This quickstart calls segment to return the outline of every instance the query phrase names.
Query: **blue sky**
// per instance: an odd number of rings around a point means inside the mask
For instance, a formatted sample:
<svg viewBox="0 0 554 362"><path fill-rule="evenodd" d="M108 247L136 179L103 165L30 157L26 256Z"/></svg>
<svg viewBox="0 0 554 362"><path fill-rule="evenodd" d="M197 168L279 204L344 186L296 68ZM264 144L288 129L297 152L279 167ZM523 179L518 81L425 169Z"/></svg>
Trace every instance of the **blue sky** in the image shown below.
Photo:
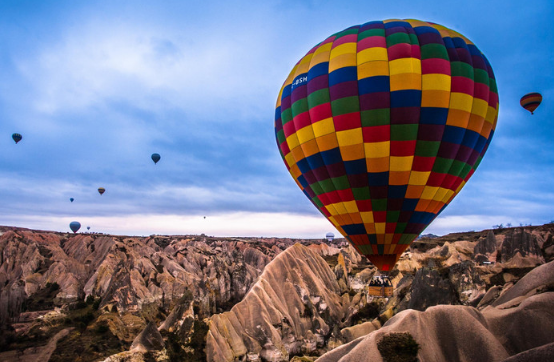
<svg viewBox="0 0 554 362"><path fill-rule="evenodd" d="M489 228L498 224L542 224L554 220L554 160L552 108L554 74L552 67L554 36L549 30L554 13L553 1L468 1L400 1L350 1L102 1L0 1L0 225L67 231L73 219L97 232L134 235L203 233L220 236L265 236L320 237L335 229L300 192L281 160L273 137L274 107L279 88L295 63L314 45L331 34L352 25L392 18L414 18L439 23L460 32L472 40L489 59L498 83L500 102L499 119L494 139L477 172L450 205L425 231L437 234ZM531 91L540 91L545 99L533 117L519 106L520 96ZM24 138L17 146L10 137L16 131ZM149 155L160 152L162 160L155 166ZM107 188L103 197L96 192L99 186Z"/></svg>

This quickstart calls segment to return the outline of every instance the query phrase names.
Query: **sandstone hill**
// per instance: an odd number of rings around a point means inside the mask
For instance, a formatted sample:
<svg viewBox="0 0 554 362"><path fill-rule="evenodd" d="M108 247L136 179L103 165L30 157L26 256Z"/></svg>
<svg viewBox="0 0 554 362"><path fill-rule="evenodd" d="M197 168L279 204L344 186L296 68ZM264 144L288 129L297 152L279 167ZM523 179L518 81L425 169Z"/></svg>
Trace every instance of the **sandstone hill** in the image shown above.
<svg viewBox="0 0 554 362"><path fill-rule="evenodd" d="M394 316L380 329L337 348L317 359L317 362L351 362L364 360L383 361L380 344L393 336L408 332L420 346L417 356L420 361L546 361L554 355L554 272L554 260L531 271L513 286L507 289L489 306L476 308L467 306L437 305L429 308L422 312L411 309L406 310ZM532 359L540 356L544 358Z"/></svg>
<svg viewBox="0 0 554 362"><path fill-rule="evenodd" d="M0 227L0 360L10 361L23 356L32 360L44 345L54 349L49 361L288 361L312 361L320 356L321 361L355 361L357 350L382 360L377 344L386 336L408 331L420 348L418 356L422 362L432 356L463 361L474 357L464 338L468 331L480 331L471 343L481 346L482 353L494 360L523 361L534 356L551 354L553 340L539 334L550 325L539 324L553 316L543 314L552 307L554 284L545 275L554 275L550 262L554 259L554 225L498 229L422 238L414 242L391 273L395 291L391 298L369 297L366 286L377 270L340 239L329 245L321 240L300 240L265 238L214 238L201 235L133 237L93 234L69 234ZM448 326L456 327L449 339L444 329ZM421 332L433 331L433 338L423 338ZM531 339L525 337L528 329L536 332Z"/></svg>

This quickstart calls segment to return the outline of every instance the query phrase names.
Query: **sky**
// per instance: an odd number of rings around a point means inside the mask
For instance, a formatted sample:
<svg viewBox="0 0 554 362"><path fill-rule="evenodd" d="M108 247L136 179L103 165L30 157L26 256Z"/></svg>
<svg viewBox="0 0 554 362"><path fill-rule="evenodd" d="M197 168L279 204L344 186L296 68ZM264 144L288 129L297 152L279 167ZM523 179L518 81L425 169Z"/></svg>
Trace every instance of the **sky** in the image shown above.
<svg viewBox="0 0 554 362"><path fill-rule="evenodd" d="M552 119L554 91L554 33L550 31L554 1L516 1L270 1L42 1L8 0L0 2L0 225L69 232L69 222L76 220L91 231L123 235L177 234L317 238L336 231L300 191L280 158L274 135L274 109L279 89L296 62L313 46L337 31L373 20L413 18L438 23L462 33L476 44L492 65L499 89L500 109L496 133L482 163L467 185L423 233L446 234L451 232L488 229L496 225L540 225L554 220L554 123ZM519 106L520 96L535 91L543 94L543 102L533 116ZM16 131L24 137L17 145L10 136ZM155 165L149 157L156 152L162 159ZM98 186L107 189L100 197Z"/></svg>

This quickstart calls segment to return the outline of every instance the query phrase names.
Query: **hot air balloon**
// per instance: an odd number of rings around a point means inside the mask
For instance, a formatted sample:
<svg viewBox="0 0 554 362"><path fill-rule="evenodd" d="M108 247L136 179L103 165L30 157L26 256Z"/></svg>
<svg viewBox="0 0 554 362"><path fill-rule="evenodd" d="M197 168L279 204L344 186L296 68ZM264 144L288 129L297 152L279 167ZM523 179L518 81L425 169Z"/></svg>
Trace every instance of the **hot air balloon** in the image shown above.
<svg viewBox="0 0 554 362"><path fill-rule="evenodd" d="M12 135L12 139L14 140L16 144L20 141L22 140L22 135L18 133L13 133Z"/></svg>
<svg viewBox="0 0 554 362"><path fill-rule="evenodd" d="M74 200L74 198L70 198L70 202L73 202Z"/></svg>
<svg viewBox="0 0 554 362"><path fill-rule="evenodd" d="M75 233L80 229L81 225L79 222L75 221L74 221L70 223L70 226L69 224L71 230Z"/></svg>
<svg viewBox="0 0 554 362"><path fill-rule="evenodd" d="M100 188L99 186L98 191L100 194L101 195L105 192L105 188L101 187Z"/></svg>
<svg viewBox="0 0 554 362"><path fill-rule="evenodd" d="M499 103L495 78L488 60L474 44L462 35L441 25L417 20L384 20L350 27L329 37L311 49L294 67L284 83L278 96L275 113L275 132L279 151L291 175L303 192L317 208L356 249L382 271L391 270L402 253L459 192L477 168L491 141L497 121Z"/></svg>
<svg viewBox="0 0 554 362"><path fill-rule="evenodd" d="M155 164L157 164L158 160L159 161L161 157L158 153L153 153L151 156L151 157Z"/></svg>
<svg viewBox="0 0 554 362"><path fill-rule="evenodd" d="M532 114L542 101L542 95L539 93L533 92L535 93L529 93L523 96L520 101L521 106Z"/></svg>
<svg viewBox="0 0 554 362"><path fill-rule="evenodd" d="M90 226L87 226L87 230L90 230Z"/></svg>
<svg viewBox="0 0 554 362"><path fill-rule="evenodd" d="M326 234L326 239L330 242L332 242L334 239L334 234L330 232Z"/></svg>

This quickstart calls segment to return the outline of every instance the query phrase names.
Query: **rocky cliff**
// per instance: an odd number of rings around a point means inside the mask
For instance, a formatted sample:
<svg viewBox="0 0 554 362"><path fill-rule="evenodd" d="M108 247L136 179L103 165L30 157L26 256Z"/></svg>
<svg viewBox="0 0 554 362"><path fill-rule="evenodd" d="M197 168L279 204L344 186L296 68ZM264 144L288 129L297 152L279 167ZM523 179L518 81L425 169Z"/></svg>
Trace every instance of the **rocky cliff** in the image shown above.
<svg viewBox="0 0 554 362"><path fill-rule="evenodd" d="M317 349L325 346L333 332L337 333L353 308L350 298L340 296L340 289L335 276L323 258L310 249L299 244L295 244L279 255L270 263L246 297L228 312L213 316L210 321L207 339L207 361L233 361L248 355L249 361L279 361L288 360L291 355L312 353Z"/></svg>
<svg viewBox="0 0 554 362"><path fill-rule="evenodd" d="M407 333L419 348L412 348L414 362L416 357L421 361L538 361L552 355L554 338L554 261L533 270L512 287L508 288L489 305L479 310L474 307L442 305L431 307L422 312L409 309L395 315L381 328L340 347L318 358L317 362L383 361L384 357L399 356L406 352L410 346L404 342L396 344L392 352L385 348L387 343L394 343L393 337Z"/></svg>
<svg viewBox="0 0 554 362"><path fill-rule="evenodd" d="M403 325L413 319L426 328L437 328L437 338L444 333L434 321L446 314L452 314L451 325L466 328L468 324L481 323L491 336L482 335L483 353L496 353L503 358L549 353L547 339L536 336L536 344L515 345L514 341L525 336L504 334L508 342L498 337L498 330L518 329L508 320L517 320L529 329L536 321L532 311L550 305L552 286L541 279L537 285L535 270L544 273L554 255L553 224L537 227L511 228L452 234L441 237L427 236L416 241L402 256L397 266L390 274L395 290L390 299L367 295L367 285L377 270L350 247L341 245L341 240L329 245L319 240L300 240L263 238L216 238L196 235L133 237L93 234L69 234L0 227L0 360L8 360L17 354L29 356L47 345L52 350L50 361L147 361L240 361L266 361L313 360L324 354L348 350L370 335L388 330L381 326ZM445 342L434 341L441 353L449 354L452 347ZM472 355L457 344L453 344L461 355ZM509 311L525 317L508 316Z"/></svg>

